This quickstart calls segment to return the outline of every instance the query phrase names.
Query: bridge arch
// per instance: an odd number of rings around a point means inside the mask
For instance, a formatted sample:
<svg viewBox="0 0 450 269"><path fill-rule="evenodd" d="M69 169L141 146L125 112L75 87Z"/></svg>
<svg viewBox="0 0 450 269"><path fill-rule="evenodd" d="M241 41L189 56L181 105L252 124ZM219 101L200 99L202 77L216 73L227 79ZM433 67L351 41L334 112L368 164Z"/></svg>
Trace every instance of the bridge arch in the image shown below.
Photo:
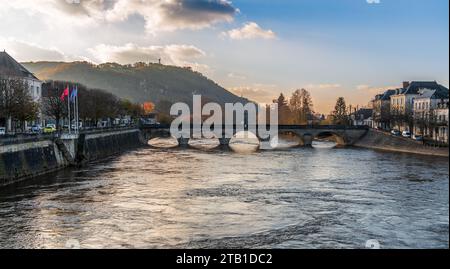
<svg viewBox="0 0 450 269"><path fill-rule="evenodd" d="M322 131L318 132L314 135L313 140L316 139L329 139L334 141L338 147L342 147L347 145L347 140L345 136L345 134L340 134L342 133L326 130L328 131Z"/></svg>
<svg viewBox="0 0 450 269"><path fill-rule="evenodd" d="M294 131L288 130L278 130L278 138L280 139L288 137L291 137L298 140L297 141L296 145L293 145L293 147L300 147L305 145L305 142L304 135Z"/></svg>

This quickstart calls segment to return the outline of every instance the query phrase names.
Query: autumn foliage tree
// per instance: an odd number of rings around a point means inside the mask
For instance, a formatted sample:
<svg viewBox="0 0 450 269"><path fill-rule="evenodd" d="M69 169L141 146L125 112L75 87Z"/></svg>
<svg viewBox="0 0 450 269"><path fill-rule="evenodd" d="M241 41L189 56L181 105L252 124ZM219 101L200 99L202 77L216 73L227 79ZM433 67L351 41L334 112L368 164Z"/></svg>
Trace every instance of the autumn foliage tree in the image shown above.
<svg viewBox="0 0 450 269"><path fill-rule="evenodd" d="M155 108L155 105L151 102L144 102L142 106L144 114L147 115L153 112Z"/></svg>

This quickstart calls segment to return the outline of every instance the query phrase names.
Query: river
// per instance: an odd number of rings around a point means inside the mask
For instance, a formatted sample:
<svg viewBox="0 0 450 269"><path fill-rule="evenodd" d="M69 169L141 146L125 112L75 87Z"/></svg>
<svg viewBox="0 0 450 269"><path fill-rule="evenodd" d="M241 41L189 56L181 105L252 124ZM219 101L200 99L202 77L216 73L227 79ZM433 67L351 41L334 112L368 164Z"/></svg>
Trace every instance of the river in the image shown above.
<svg viewBox="0 0 450 269"><path fill-rule="evenodd" d="M0 248L62 248L69 247L92 248L364 248L368 240L377 240L382 248L449 248L449 159L383 152L353 148L334 148L325 142L319 142L312 148L287 148L275 151L237 152L223 150L150 148L139 149L76 169L68 169L0 189Z"/></svg>

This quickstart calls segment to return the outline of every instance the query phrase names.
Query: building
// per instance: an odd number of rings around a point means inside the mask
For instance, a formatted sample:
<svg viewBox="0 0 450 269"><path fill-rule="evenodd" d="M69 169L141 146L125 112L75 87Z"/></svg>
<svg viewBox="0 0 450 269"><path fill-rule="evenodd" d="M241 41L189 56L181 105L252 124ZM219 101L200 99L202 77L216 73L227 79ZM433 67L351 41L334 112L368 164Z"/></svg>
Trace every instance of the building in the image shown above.
<svg viewBox="0 0 450 269"><path fill-rule="evenodd" d="M414 124L414 100L419 97L421 93L424 89L433 90L439 93L446 92L448 93L448 89L434 81L415 81L411 82L403 82L403 87L399 89L397 93L391 96L390 99L391 128L397 129L401 131L406 131L404 130L412 131Z"/></svg>
<svg viewBox="0 0 450 269"><path fill-rule="evenodd" d="M351 125L356 126L371 126L373 125L373 121L372 117L373 113L373 109L366 108L362 108L350 114Z"/></svg>
<svg viewBox="0 0 450 269"><path fill-rule="evenodd" d="M434 114L436 121L433 134L433 139L436 141L444 143L448 145L449 139L448 141L449 133L449 100L447 99L446 101L442 101L438 103L437 107L434 111Z"/></svg>
<svg viewBox="0 0 450 269"><path fill-rule="evenodd" d="M5 51L0 52L0 77L8 79L22 79L29 87L30 95L35 103L41 103L42 91L42 82L29 71L25 67L19 63L13 58ZM5 119L0 117L0 125L3 123L7 128L10 132L12 124L11 119ZM40 112L39 119L32 123L27 123L30 124L41 123L42 116ZM25 127L27 124L25 122Z"/></svg>
<svg viewBox="0 0 450 269"><path fill-rule="evenodd" d="M372 116L372 127L378 129L386 130L390 130L391 126L391 118L390 111L391 103L390 98L391 96L399 93L400 89L391 89L386 91L382 94L376 95L372 102L372 109L373 107Z"/></svg>
<svg viewBox="0 0 450 269"><path fill-rule="evenodd" d="M437 118L437 115L435 115L436 110L439 104L448 103L449 97L448 91L441 90L421 89L419 92L419 96L414 99L413 113L414 117L414 134L418 134L431 137L435 131L433 126L436 122Z"/></svg>

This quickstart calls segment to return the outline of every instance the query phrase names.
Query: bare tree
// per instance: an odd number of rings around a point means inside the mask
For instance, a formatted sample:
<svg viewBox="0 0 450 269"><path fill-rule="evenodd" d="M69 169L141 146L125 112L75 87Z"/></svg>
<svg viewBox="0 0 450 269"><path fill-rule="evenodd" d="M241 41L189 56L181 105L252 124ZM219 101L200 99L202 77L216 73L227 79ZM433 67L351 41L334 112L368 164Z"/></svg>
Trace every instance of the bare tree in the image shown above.
<svg viewBox="0 0 450 269"><path fill-rule="evenodd" d="M31 121L36 119L39 111L38 105L34 102L30 93L28 83L22 79L13 77L5 77L0 79L0 110L1 114L7 119L15 120L21 123L23 130L27 121Z"/></svg>
<svg viewBox="0 0 450 269"><path fill-rule="evenodd" d="M42 110L45 115L55 120L57 130L61 129L60 123L62 119L64 119L67 115L67 103L61 100L61 95L64 88L59 89L58 86L62 86L57 83L53 82L49 82L45 84L44 83L43 88L44 94L42 104Z"/></svg>

